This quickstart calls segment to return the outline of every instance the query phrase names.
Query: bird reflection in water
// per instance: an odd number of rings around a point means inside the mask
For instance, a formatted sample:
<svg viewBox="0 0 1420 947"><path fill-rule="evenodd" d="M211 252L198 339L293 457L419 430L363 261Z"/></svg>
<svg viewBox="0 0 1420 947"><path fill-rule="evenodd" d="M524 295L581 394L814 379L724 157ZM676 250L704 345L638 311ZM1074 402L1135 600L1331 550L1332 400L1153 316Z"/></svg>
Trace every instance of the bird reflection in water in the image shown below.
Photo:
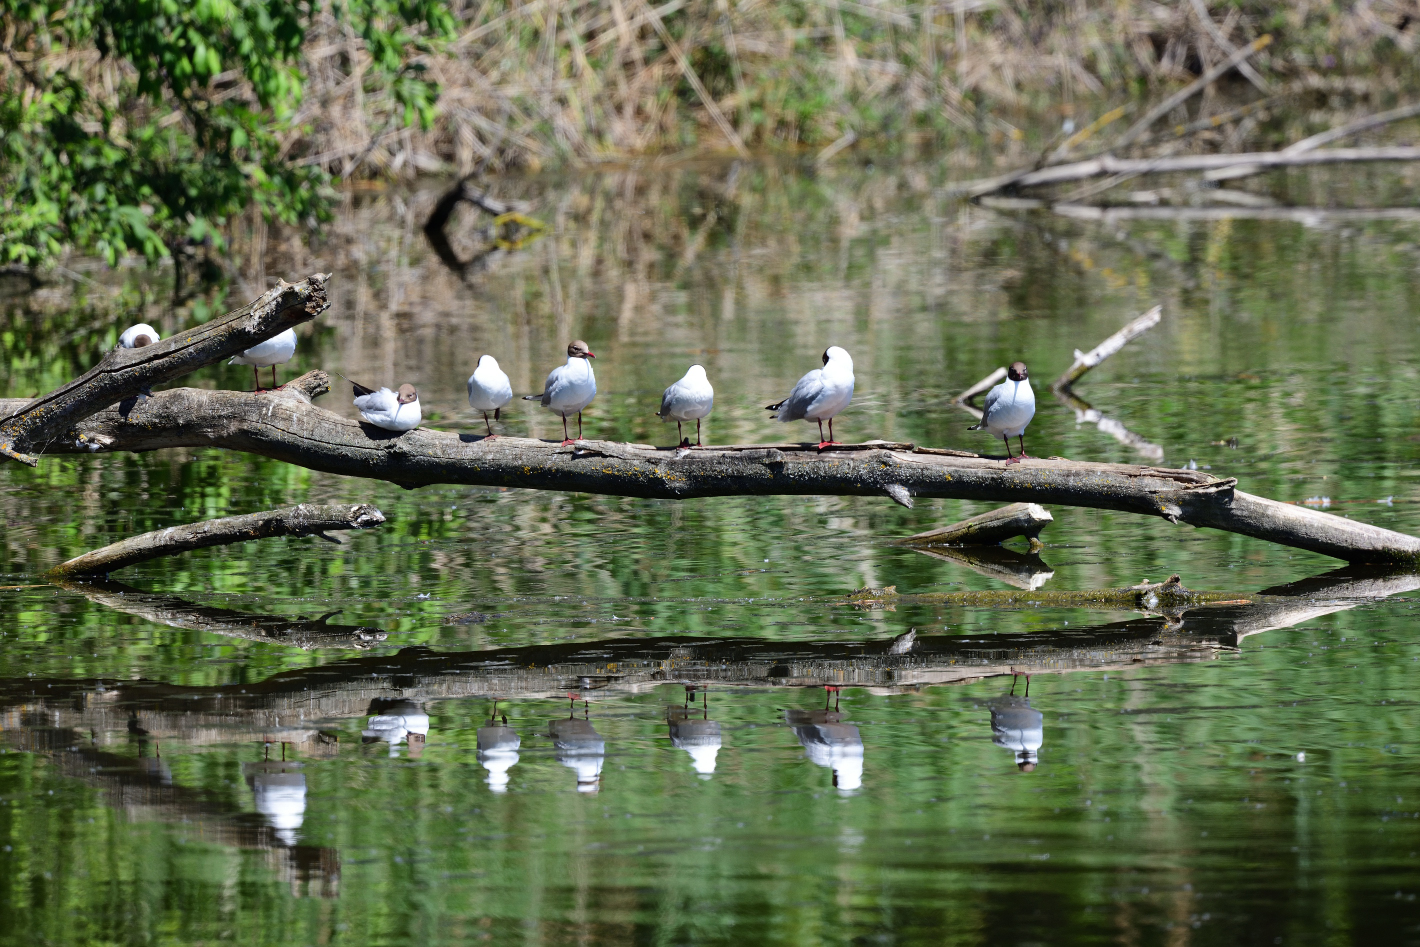
<svg viewBox="0 0 1420 947"><path fill-rule="evenodd" d="M410 700L385 701L375 699L370 706L371 715L366 727L362 732L362 743L368 744L383 741L389 744L389 757L399 757L398 746L407 742L409 758L418 759L422 754L429 730L429 718L420 705Z"/></svg>
<svg viewBox="0 0 1420 947"><path fill-rule="evenodd" d="M1023 675L1026 679L1025 697L1014 696L1017 674L1013 674L1011 692L988 701L994 744L1013 751L1019 768L1022 772L1032 772L1038 763L1039 750L1043 742L1043 713L1031 707L1029 700L1030 675Z"/></svg>
<svg viewBox="0 0 1420 947"><path fill-rule="evenodd" d="M693 767L701 779L709 779L715 771L717 763L717 755L722 745L721 727L719 722L708 720L708 692L702 689L702 707L697 711L692 702L695 686L687 685L685 689L686 701L682 708L669 707L667 713L670 739L673 745L688 752L691 758ZM698 712L699 720L694 717Z"/></svg>
<svg viewBox="0 0 1420 947"><path fill-rule="evenodd" d="M583 700L584 718L575 718L576 695L569 694L569 718L551 721L549 728L559 762L577 773L577 792L594 793L599 791L600 778L605 756L605 743L588 719L588 704Z"/></svg>
<svg viewBox="0 0 1420 947"><path fill-rule="evenodd" d="M520 738L514 729L508 726L506 714L499 716L496 700L487 724L477 730L477 756L479 761L488 772L487 784L493 793L506 793L509 781L508 772L519 760Z"/></svg>
<svg viewBox="0 0 1420 947"><path fill-rule="evenodd" d="M297 845L306 807L306 781L302 763L286 760L286 744L282 742L282 759L276 762L269 759L271 745L267 744L267 758L260 762L242 764L243 776L254 794L256 810L272 828L277 839L286 847Z"/></svg>
<svg viewBox="0 0 1420 947"><path fill-rule="evenodd" d="M864 763L864 746L859 730L855 725L843 723L838 704L838 686L826 686L825 709L817 711L787 710L787 721L812 762L832 769L834 786L843 794L851 794L861 788ZM831 697L833 710L827 709Z"/></svg>

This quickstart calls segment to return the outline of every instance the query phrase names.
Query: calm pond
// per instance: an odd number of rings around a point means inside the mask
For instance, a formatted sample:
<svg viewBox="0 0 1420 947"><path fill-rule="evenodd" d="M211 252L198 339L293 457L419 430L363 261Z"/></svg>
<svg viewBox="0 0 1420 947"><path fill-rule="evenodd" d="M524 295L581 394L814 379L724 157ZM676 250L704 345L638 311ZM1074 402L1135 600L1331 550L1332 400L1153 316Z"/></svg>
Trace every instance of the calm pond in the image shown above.
<svg viewBox="0 0 1420 947"><path fill-rule="evenodd" d="M172 451L0 466L0 609L0 944L651 944L1420 943L1420 641L1415 634L1420 577L1342 573L1325 557L1130 515L1057 508L1038 557L968 564L895 546L894 540L991 508L963 502L843 498L731 498L678 502L349 481L241 454ZM438 190L353 194L326 243L309 249L258 236L232 249L248 283L227 297L239 303L281 277L331 271L331 310L306 327L284 378L319 367L374 384L417 383L430 427L481 432L463 389L480 352L496 354L521 394L536 391L573 337L595 350L600 394L586 416L588 436L671 444L675 433L653 416L663 388L700 361L717 387L707 444L811 439L811 425L776 426L764 412L834 343L853 353L858 389L837 434L1000 453L949 397L1017 357L1029 364L1041 405L1025 442L1034 455L1211 468L1253 492L1420 534L1420 223L1338 217L1090 220L964 205L942 192L943 169L845 169L817 176L780 167L709 165L504 182L499 196L527 200L549 235L456 274L439 262L419 229ZM88 268L62 283L3 297L4 394L17 398L56 386L89 366L139 316L167 333L211 313L210 297L173 308L171 286L115 294L123 275ZM375 502L389 522L337 544L268 540L139 565L96 587L57 588L41 576L62 559L142 530L310 500ZM1038 586L1044 591L1124 586L1177 573L1196 590L1288 593L1293 603L1146 613L1038 606L963 607L912 594ZM1414 201L1416 169L1259 177L1251 189L1306 206ZM1077 391L1105 421L1051 397L1048 384L1086 350L1156 303L1164 321L1088 376ZM503 417L505 433L561 436L557 418L520 400ZM222 365L185 383L241 389L250 371ZM844 605L853 589L888 585L905 598ZM483 222L462 214L453 243L470 256ZM345 384L319 403L354 417Z"/></svg>

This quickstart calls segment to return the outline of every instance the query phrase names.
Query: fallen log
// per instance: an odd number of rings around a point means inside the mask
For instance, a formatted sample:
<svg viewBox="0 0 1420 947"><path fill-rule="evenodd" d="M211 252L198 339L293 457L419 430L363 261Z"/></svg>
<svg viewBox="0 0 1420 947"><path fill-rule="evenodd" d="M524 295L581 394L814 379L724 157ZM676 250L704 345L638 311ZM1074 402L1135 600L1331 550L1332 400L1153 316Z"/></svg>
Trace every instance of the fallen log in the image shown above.
<svg viewBox="0 0 1420 947"><path fill-rule="evenodd" d="M253 453L323 472L389 481L409 488L437 484L527 488L671 500L733 495L825 495L935 497L1003 503L1024 502L1122 511L1237 533L1354 562L1420 562L1420 539L1322 512L1254 496L1236 489L1236 480L1199 471L1035 458L1007 467L1000 458L880 442L819 451L812 445L681 450L585 439L565 448L555 442L418 429L398 435L312 406L309 399L330 387L325 373L316 370L274 392L217 391L179 388L160 392L138 404L108 408L79 424L74 437L49 443L45 453L80 453L214 447ZM0 411L22 403L0 401Z"/></svg>
<svg viewBox="0 0 1420 947"><path fill-rule="evenodd" d="M221 518L157 530L122 540L67 561L51 570L51 577L104 574L139 563L192 550L280 536L301 537L315 535L328 539L326 531L371 528L384 522L384 515L371 504L331 504L319 505L301 504L276 510Z"/></svg>
<svg viewBox="0 0 1420 947"><path fill-rule="evenodd" d="M76 423L102 409L143 393L152 385L168 381L242 351L289 328L314 318L328 307L325 286L327 275L317 274L293 286L283 281L253 302L206 324L182 331L155 344L135 349L115 348L86 374L33 401L8 401L0 413L0 454L33 466L38 462L32 453L41 451L41 446L63 435Z"/></svg>
<svg viewBox="0 0 1420 947"><path fill-rule="evenodd" d="M1372 115L1309 137L1293 144L1282 150L1282 154L1298 154L1311 151L1337 140L1397 121L1420 115L1420 103L1414 103L1388 111ZM1241 165L1208 172L1204 175L1205 180L1215 182L1240 178L1258 173L1262 169L1252 165Z"/></svg>
<svg viewBox="0 0 1420 947"><path fill-rule="evenodd" d="M1045 167L1027 172L962 182L949 190L970 197L980 197L1008 187L1033 187L1081 180L1113 174L1200 172L1243 165L1256 166L1263 169L1283 167L1312 166L1339 163L1359 163L1393 161L1404 162L1420 160L1420 147L1389 146L1381 147L1324 149L1298 154L1287 154L1283 151L1230 154L1205 154L1147 158L1121 158L1107 154L1092 159Z"/></svg>
<svg viewBox="0 0 1420 947"><path fill-rule="evenodd" d="M1037 538L1042 529L1054 520L1051 514L1036 503L1015 503L947 526L919 533L902 540L901 544L917 546L934 545L991 546L1021 535L1032 541L1033 547L1038 545Z"/></svg>

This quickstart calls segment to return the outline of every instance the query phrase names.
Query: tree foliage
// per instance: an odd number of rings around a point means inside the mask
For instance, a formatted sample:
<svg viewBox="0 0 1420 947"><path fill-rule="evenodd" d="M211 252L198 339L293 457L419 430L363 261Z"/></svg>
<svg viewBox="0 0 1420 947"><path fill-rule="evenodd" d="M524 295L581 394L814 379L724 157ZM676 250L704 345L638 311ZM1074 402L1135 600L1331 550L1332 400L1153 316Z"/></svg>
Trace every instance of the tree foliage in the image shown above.
<svg viewBox="0 0 1420 947"><path fill-rule="evenodd" d="M133 252L155 261L187 243L220 244L223 224L249 207L288 224L321 218L331 197L326 172L290 159L301 139L302 45L317 16L332 16L360 39L374 62L362 78L371 92L386 90L399 105L404 124L429 127L439 91L417 59L453 33L454 18L445 0L334 0L330 6L305 0L0 0L0 257L0 262L39 266L69 248L100 254L111 264Z"/></svg>

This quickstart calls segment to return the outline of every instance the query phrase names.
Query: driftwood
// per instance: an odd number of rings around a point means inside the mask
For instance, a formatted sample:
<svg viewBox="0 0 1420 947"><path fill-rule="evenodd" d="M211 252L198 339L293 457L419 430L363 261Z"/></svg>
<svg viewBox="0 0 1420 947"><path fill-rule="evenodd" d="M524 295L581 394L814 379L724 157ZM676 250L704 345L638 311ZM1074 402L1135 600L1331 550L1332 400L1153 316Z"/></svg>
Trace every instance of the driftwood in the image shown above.
<svg viewBox="0 0 1420 947"><path fill-rule="evenodd" d="M905 539L901 543L914 546L931 545L992 546L1014 537L1023 536L1032 541L1033 548L1038 546L1037 538L1042 529L1053 521L1053 517L1042 507L1034 503L1016 503L943 527L919 533Z"/></svg>
<svg viewBox="0 0 1420 947"><path fill-rule="evenodd" d="M58 577L107 573L139 563L192 550L265 538L284 536L301 537L315 535L338 543L324 534L328 531L372 528L384 522L384 514L369 504L303 504L271 511L227 517L153 531L125 539L67 561L54 569L52 575Z"/></svg>
<svg viewBox="0 0 1420 947"><path fill-rule="evenodd" d="M1420 539L1317 511L1254 496L1236 489L1236 481L1201 472L1138 466L1032 459L1007 467L998 458L880 442L819 451L812 444L682 450L586 439L566 448L552 442L510 437L488 438L423 429L396 435L312 406L309 399L330 386L323 372L311 372L274 393L180 389L162 391L126 410L112 407L79 424L76 437L50 443L45 452L140 451L171 447L216 447L248 452L331 473L384 480L408 487L442 484L528 488L668 499L734 495L831 495L936 497L995 502L1031 502L1132 512L1196 526L1216 528L1356 562L1414 562L1420 559Z"/></svg>
<svg viewBox="0 0 1420 947"><path fill-rule="evenodd" d="M1420 221L1420 208L1405 207L1329 208L1323 207L1247 206L1100 206L1070 203L1058 203L1050 206L1050 210L1057 215L1074 219L1114 223L1136 220L1208 221L1243 219L1281 221L1290 221L1313 227L1328 223L1381 221L1386 220Z"/></svg>
<svg viewBox="0 0 1420 947"><path fill-rule="evenodd" d="M0 411L0 454L33 466L37 462L30 452L40 452L45 444L63 436L76 423L105 408L142 394L153 384L169 381L242 351L289 328L312 319L327 308L325 275L317 274L294 286L282 282L252 303L204 325L185 330L155 344L135 349L113 349L99 364L79 378L33 401L9 402Z"/></svg>
<svg viewBox="0 0 1420 947"><path fill-rule="evenodd" d="M973 197L984 196L1008 187L1031 187L1082 180L1108 175L1133 175L1153 173L1202 172L1245 165L1263 169L1348 163L1405 162L1420 160L1420 147L1389 146L1379 147L1323 149L1306 153L1288 154L1282 151L1232 154L1208 154L1145 158L1121 158L1107 154L1092 159L1045 167L1029 171L964 182L952 188L954 192Z"/></svg>
<svg viewBox="0 0 1420 947"><path fill-rule="evenodd" d="M1131 321L1087 353L1075 349L1073 365L1055 381L1053 386L1057 391L1070 389L1082 376L1122 349L1128 342L1151 329L1161 321L1162 306L1155 306L1147 312Z"/></svg>
<svg viewBox="0 0 1420 947"><path fill-rule="evenodd" d="M1309 137L1284 148L1281 154L1299 154L1311 151L1330 143L1373 128L1420 115L1420 104L1412 104L1363 118L1333 129ZM1204 176L1205 180L1220 181L1240 178L1258 173L1263 169L1253 165L1242 165L1208 172Z"/></svg>

